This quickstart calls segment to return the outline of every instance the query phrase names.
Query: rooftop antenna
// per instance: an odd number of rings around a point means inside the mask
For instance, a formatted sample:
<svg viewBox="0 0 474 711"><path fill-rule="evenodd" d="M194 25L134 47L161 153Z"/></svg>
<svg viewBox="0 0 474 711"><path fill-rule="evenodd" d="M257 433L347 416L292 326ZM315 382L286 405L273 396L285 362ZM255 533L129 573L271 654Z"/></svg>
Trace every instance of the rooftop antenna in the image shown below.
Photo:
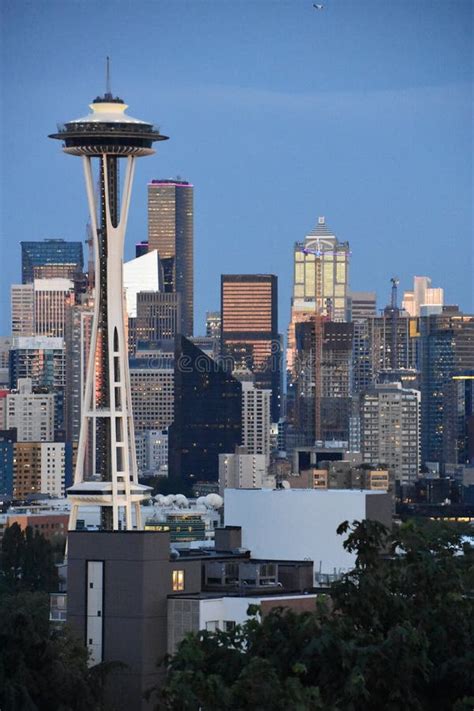
<svg viewBox="0 0 474 711"><path fill-rule="evenodd" d="M110 73L110 58L108 55L106 58L106 96L111 96L111 92Z"/></svg>

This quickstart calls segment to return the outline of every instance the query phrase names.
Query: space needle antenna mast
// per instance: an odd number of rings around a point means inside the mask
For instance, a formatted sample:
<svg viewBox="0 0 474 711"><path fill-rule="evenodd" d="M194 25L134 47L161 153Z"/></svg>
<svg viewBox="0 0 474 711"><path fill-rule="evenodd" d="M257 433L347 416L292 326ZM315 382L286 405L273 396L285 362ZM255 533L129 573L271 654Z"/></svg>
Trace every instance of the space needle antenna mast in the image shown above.
<svg viewBox="0 0 474 711"><path fill-rule="evenodd" d="M107 55L106 62L106 96L112 96L111 90L110 73L110 59Z"/></svg>
<svg viewBox="0 0 474 711"><path fill-rule="evenodd" d="M153 143L167 139L153 124L133 118L126 114L127 105L118 97L113 97L110 88L110 65L107 57L106 92L103 97L99 96L90 104L91 113L83 118L72 120L58 127L58 131L49 137L61 140L65 154L82 157L90 216L91 231L94 247L95 284L94 313L85 389L82 405L80 433L73 486L67 492L71 502L70 531L75 529L80 506L100 505L101 509L101 527L107 530L142 528L140 503L150 497L151 489L138 483L127 349L125 334L123 299L123 248L136 158L154 154ZM100 182L99 196L95 196L92 161L98 162ZM126 163L121 200L118 168L120 159ZM92 473L89 469L87 452L91 453Z"/></svg>

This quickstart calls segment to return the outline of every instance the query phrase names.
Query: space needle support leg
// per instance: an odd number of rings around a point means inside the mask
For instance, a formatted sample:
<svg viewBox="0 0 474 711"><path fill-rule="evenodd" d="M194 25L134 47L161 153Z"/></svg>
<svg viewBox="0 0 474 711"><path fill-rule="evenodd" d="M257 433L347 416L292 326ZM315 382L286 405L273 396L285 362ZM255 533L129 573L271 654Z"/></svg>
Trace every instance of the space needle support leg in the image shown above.
<svg viewBox="0 0 474 711"><path fill-rule="evenodd" d="M88 414L93 408L94 365L97 341L97 334L99 302L97 297L94 301L94 310L92 326L85 387L81 400L81 422L77 456L74 477L74 484L84 481L85 460L89 426L88 428L89 419ZM100 269L98 253L97 214L94 196L94 190L90 156L82 157L88 202L94 246L96 294L99 288L100 276ZM69 522L69 530L74 530L76 525L78 509L77 504L72 504ZM93 469L95 472L95 451L93 457Z"/></svg>

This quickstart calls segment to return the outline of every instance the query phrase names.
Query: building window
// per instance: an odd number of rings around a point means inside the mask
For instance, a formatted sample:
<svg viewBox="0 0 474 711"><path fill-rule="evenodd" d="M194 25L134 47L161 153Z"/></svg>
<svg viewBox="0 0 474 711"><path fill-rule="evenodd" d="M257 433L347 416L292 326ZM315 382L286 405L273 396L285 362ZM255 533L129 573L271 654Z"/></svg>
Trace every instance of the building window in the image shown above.
<svg viewBox="0 0 474 711"><path fill-rule="evenodd" d="M172 588L175 592L184 590L184 570L173 570L172 573Z"/></svg>
<svg viewBox="0 0 474 711"><path fill-rule="evenodd" d="M214 632L219 629L218 621L214 621L216 620L212 621L207 621L206 624L206 631L213 632Z"/></svg>
<svg viewBox="0 0 474 711"><path fill-rule="evenodd" d="M236 626L236 622L232 620L225 620L224 623L224 630L225 632L229 632L233 630Z"/></svg>

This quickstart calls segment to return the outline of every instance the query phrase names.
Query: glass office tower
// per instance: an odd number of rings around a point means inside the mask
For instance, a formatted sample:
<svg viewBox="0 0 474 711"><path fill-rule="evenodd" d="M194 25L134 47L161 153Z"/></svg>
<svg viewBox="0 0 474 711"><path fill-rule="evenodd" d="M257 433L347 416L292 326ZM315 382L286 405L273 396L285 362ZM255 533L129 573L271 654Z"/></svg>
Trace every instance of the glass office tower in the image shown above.
<svg viewBox="0 0 474 711"><path fill-rule="evenodd" d="M83 250L81 242L69 242L62 239L46 239L42 241L21 241L22 259L22 284L32 283L34 279L55 278L61 277L73 280L83 271Z"/></svg>
<svg viewBox="0 0 474 711"><path fill-rule="evenodd" d="M242 427L242 392L241 383L237 380L220 364L208 356L189 340L182 336L176 336L174 386L175 397L174 404L174 419L169 431L169 477L177 478L191 485L199 481L218 481L218 455L231 452L241 443Z"/></svg>

